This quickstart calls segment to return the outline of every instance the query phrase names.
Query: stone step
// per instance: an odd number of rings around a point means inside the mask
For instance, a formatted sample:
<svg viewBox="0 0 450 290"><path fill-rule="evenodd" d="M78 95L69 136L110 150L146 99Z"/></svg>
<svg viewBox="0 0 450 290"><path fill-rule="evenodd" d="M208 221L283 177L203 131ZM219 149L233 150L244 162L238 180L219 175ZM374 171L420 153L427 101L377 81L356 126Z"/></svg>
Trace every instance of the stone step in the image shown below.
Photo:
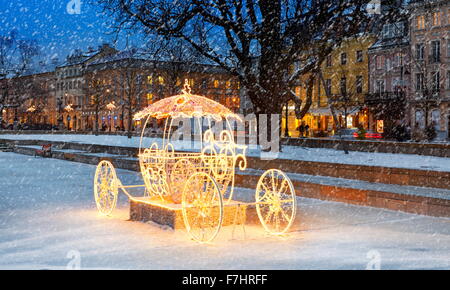
<svg viewBox="0 0 450 290"><path fill-rule="evenodd" d="M275 168L288 172L303 174L341 178L386 184L408 185L426 187L450 189L450 172L446 171L440 171L429 168L418 169L387 167L371 165L345 164L339 163L297 160L281 159L265 160L252 156L247 156L248 168L267 169ZM126 157L138 156L138 148L77 143L78 142L51 142L56 147L63 149L79 151L84 151L87 153L103 153L115 155L122 155ZM39 146L49 143L49 141L37 140L9 140L3 139L2 142L10 142L19 146Z"/></svg>
<svg viewBox="0 0 450 290"><path fill-rule="evenodd" d="M375 183L339 178L287 173L293 184L296 191L297 196L348 203L352 204L382 208L424 215L443 217L450 217L450 190L446 189ZM259 177L263 172L262 170L250 170L236 174L236 186L248 188L256 188Z"/></svg>
<svg viewBox="0 0 450 290"><path fill-rule="evenodd" d="M450 217L450 190L442 188L410 186L406 185L391 184L325 176L287 172L293 183L298 196L313 198L388 209L424 215ZM57 150L53 150L53 158L96 165L101 160L110 160L116 168L139 171L139 166L137 158L121 155L94 153L65 149ZM235 185L241 187L255 189L259 178L264 171L263 169L248 169L242 172L237 170L235 178ZM33 156L36 149L31 146L17 146L14 152Z"/></svg>

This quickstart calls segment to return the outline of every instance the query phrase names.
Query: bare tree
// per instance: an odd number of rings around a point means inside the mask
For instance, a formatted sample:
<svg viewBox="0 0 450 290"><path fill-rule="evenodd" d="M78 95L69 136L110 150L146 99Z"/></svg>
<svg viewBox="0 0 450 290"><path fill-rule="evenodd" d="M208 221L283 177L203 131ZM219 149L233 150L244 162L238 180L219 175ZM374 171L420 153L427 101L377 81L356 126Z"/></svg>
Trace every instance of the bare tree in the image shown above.
<svg viewBox="0 0 450 290"><path fill-rule="evenodd" d="M30 89L30 84L27 82L21 82L18 79L26 74L30 73L33 67L33 61L39 54L39 48L36 41L20 39L16 31L14 30L4 35L0 35L0 78L1 82L0 107L0 123L2 123L3 117L3 109L8 106L14 106L16 107L23 103L29 95L26 92Z"/></svg>
<svg viewBox="0 0 450 290"><path fill-rule="evenodd" d="M118 74L116 80L117 90L116 92L120 97L122 108L122 121L125 111L127 115L127 137L131 139L133 127L133 116L140 108L140 99L145 90L145 81L143 78L143 65L142 67L143 60L135 57L135 53L132 51L128 51L124 53L129 53L129 56L123 59L119 64L117 70Z"/></svg>
<svg viewBox="0 0 450 290"><path fill-rule="evenodd" d="M315 1L305 0L284 1L278 0L192 0L188 1L166 0L159 1L145 0L140 1L126 0L96 0L110 15L114 17L121 28L127 27L142 30L145 35L156 34L170 38L181 39L187 42L197 51L206 58L217 64L237 77L253 105L256 115L263 114L281 113L283 105L293 99L298 106L302 106L297 116L301 118L308 111L311 101L309 95L304 103L289 89L295 86L301 74L312 73L308 83L313 81L322 62L332 49L333 45L338 44L345 38L370 27L375 18L367 14L366 7L370 0L355 0L337 1L319 0ZM296 70L290 71L291 64L299 59L303 61ZM390 15L386 12L383 17ZM310 54L312 46L314 51Z"/></svg>
<svg viewBox="0 0 450 290"><path fill-rule="evenodd" d="M433 124L429 124L429 115L431 110L437 107L439 96L445 81L445 75L441 72L446 72L446 65L441 60L441 53L431 54L427 56L422 52L415 51L417 54L411 57L411 66L415 74L415 90L417 95L419 96L420 106L423 110L424 114L424 135L428 135L427 131L434 131ZM429 135L425 137L432 139ZM424 137L419 137L419 139Z"/></svg>
<svg viewBox="0 0 450 290"><path fill-rule="evenodd" d="M89 97L89 106L93 109L95 117L94 126L94 131L97 136L99 129L98 126L99 118L99 114L105 107L108 102L111 101L110 92L110 86L103 83L101 79L95 77L95 74L91 74L86 78L86 83L84 88L87 96Z"/></svg>
<svg viewBox="0 0 450 290"><path fill-rule="evenodd" d="M166 85L166 93L169 95L174 95L180 92L181 89L184 82L183 79L190 70L191 66L207 62L207 60L194 49L189 43L182 39L177 39L165 37L163 36L153 35L146 44L145 55L150 59L161 61L164 70L167 77L165 81Z"/></svg>

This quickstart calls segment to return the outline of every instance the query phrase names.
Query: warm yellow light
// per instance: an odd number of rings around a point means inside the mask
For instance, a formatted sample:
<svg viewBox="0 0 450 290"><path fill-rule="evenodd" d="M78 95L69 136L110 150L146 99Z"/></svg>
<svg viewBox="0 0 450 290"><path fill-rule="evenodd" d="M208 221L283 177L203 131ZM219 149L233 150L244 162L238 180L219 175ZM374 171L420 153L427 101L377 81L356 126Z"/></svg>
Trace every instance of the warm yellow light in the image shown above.
<svg viewBox="0 0 450 290"><path fill-rule="evenodd" d="M66 105L64 109L68 112L74 111L73 110L72 104L68 104L67 107Z"/></svg>
<svg viewBox="0 0 450 290"><path fill-rule="evenodd" d="M109 111L112 111L116 109L116 104L115 106L114 102L111 102L107 104L106 107Z"/></svg>
<svg viewBox="0 0 450 290"><path fill-rule="evenodd" d="M229 128L215 135L211 127L201 134L201 152L178 152L170 142L170 126L166 124L162 147L155 142L148 148L143 148L142 144L147 123L150 117L163 118L181 116L187 116L192 118L226 116L232 114L229 110L216 102L204 97L192 95L188 80L186 80L182 94L164 99L153 104L134 117L138 119L146 117L147 121L143 125L138 157L140 169L145 185L122 185L111 162L103 160L98 164L94 181L94 195L99 212L104 215L110 215L116 204L119 189L123 191L130 200L166 207L169 203L177 208L181 208L185 226L192 239L202 243L208 243L216 237L222 225L225 204L236 203L232 200L234 189L236 169L245 170L247 166L246 151L248 146L235 143L231 126L227 121ZM295 190L289 178L281 170L271 169L263 173L257 184L254 203L245 203L245 206L252 204L256 207L258 216L263 227L269 233L279 235L288 231L294 221L296 210ZM128 188L145 187L145 197L134 197L128 192ZM115 105L111 103L106 106L111 110ZM161 203L155 203L154 199L159 199ZM197 108L193 112L192 105ZM168 111L171 107L174 111Z"/></svg>

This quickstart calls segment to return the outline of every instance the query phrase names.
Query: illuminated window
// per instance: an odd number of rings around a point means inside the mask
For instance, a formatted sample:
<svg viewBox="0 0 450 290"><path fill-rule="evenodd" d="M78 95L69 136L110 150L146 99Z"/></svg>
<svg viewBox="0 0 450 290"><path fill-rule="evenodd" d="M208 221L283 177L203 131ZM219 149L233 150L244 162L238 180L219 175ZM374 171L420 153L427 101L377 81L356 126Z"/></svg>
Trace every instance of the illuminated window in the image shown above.
<svg viewBox="0 0 450 290"><path fill-rule="evenodd" d="M151 84L149 85L153 84L153 79L151 75L149 75L148 77L147 75L147 80L148 84Z"/></svg>
<svg viewBox="0 0 450 290"><path fill-rule="evenodd" d="M218 88L219 86L219 81L218 80L214 80L214 88Z"/></svg>
<svg viewBox="0 0 450 290"><path fill-rule="evenodd" d="M164 85L165 81L163 77L162 76L158 76L158 82L160 85Z"/></svg>
<svg viewBox="0 0 450 290"><path fill-rule="evenodd" d="M189 80L188 78L188 83L191 88L194 87L194 80L195 79L191 78Z"/></svg>
<svg viewBox="0 0 450 290"><path fill-rule="evenodd" d="M231 88L231 81L226 81L226 87L227 89Z"/></svg>
<svg viewBox="0 0 450 290"><path fill-rule="evenodd" d="M346 117L347 128L352 128L353 126L353 116L349 115Z"/></svg>
<svg viewBox="0 0 450 290"><path fill-rule="evenodd" d="M433 26L440 26L441 22L441 13L439 12L434 12L433 15Z"/></svg>
<svg viewBox="0 0 450 290"><path fill-rule="evenodd" d="M151 93L147 93L146 97L147 99L147 103L150 104L152 103L153 98L153 94Z"/></svg>
<svg viewBox="0 0 450 290"><path fill-rule="evenodd" d="M383 133L384 131L384 121L382 120L377 120L376 125L377 123L377 133Z"/></svg>
<svg viewBox="0 0 450 290"><path fill-rule="evenodd" d="M176 85L179 86L181 86L181 80L178 76L176 80Z"/></svg>
<svg viewBox="0 0 450 290"><path fill-rule="evenodd" d="M425 19L424 15L419 15L421 16L417 16L417 29L425 29Z"/></svg>

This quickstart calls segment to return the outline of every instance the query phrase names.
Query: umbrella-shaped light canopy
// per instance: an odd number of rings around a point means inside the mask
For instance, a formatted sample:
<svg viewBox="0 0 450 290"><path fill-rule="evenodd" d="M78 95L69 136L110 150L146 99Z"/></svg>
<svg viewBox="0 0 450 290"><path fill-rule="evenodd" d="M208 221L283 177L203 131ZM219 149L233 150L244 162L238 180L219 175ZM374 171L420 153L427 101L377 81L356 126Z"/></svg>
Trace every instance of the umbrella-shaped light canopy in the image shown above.
<svg viewBox="0 0 450 290"><path fill-rule="evenodd" d="M241 120L239 116L233 113L231 110L217 102L205 97L191 94L191 90L186 79L182 93L182 94L162 99L146 107L146 108L135 114L134 119L137 120L145 118L149 116L159 119L171 117L176 118L208 117L211 117L218 121L224 118L232 117L238 120Z"/></svg>

